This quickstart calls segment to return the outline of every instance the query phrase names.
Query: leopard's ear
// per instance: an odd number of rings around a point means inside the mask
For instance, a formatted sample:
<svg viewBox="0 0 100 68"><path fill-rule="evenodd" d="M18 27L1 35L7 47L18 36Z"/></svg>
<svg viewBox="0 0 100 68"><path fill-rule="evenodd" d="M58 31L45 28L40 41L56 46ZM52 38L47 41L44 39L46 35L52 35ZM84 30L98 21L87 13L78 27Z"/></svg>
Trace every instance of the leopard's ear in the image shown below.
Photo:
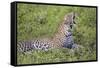
<svg viewBox="0 0 100 68"><path fill-rule="evenodd" d="M72 17L73 15L73 23L76 24L76 21L74 21L78 18L78 14L75 12L74 11Z"/></svg>
<svg viewBox="0 0 100 68"><path fill-rule="evenodd" d="M79 17L79 14L75 12L74 11L74 15L73 19L75 19Z"/></svg>
<svg viewBox="0 0 100 68"><path fill-rule="evenodd" d="M76 13L75 12L71 12L71 15L74 20L76 17Z"/></svg>

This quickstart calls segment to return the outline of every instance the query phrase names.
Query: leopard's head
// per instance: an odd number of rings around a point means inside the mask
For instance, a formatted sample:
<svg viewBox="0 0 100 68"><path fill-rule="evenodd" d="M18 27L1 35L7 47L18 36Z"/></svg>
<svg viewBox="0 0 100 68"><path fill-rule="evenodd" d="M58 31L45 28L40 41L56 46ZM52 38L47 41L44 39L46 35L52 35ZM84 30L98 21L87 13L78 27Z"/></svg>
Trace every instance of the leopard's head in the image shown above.
<svg viewBox="0 0 100 68"><path fill-rule="evenodd" d="M70 13L66 15L65 14L64 20L64 24L68 27L70 28L68 29L72 29L74 25L75 24L76 24L75 20L76 16L76 13L74 12L72 12Z"/></svg>

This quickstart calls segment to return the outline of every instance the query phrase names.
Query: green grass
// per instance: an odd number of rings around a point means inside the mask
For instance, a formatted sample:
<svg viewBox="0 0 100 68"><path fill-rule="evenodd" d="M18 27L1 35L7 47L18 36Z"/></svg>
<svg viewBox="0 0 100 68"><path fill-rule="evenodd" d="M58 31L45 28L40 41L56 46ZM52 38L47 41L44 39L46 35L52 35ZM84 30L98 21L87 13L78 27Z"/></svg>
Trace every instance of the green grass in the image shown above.
<svg viewBox="0 0 100 68"><path fill-rule="evenodd" d="M29 40L31 39L41 37L39 38L46 37L51 37L57 32L57 28L58 28L60 23L62 23L65 15L71 12L76 12L77 16L76 21L76 25L73 29L73 34L75 43L80 44L78 45L85 47L83 48L78 50L74 50L73 52L69 49L55 49L47 51L48 52L34 50L31 54L27 53L26 54L18 53L17 56L18 57L17 62L19 64L31 64L44 63L61 62L81 61L94 60L96 60L96 8L80 7L62 6L53 6L45 5L47 6L41 5L23 4L18 4L17 9L18 9L17 16L17 37L18 41Z"/></svg>
<svg viewBox="0 0 100 68"><path fill-rule="evenodd" d="M19 62L16 62L20 65L21 64L37 64L46 63L50 63L65 62L80 61L84 61L95 60L96 59L95 55L96 56L95 52L93 53L89 53L89 50L84 49L84 48L79 50L75 50L67 49L61 48L63 49L54 49L47 51L35 50L31 52L27 52L23 54L21 53L16 54L18 55L17 60Z"/></svg>

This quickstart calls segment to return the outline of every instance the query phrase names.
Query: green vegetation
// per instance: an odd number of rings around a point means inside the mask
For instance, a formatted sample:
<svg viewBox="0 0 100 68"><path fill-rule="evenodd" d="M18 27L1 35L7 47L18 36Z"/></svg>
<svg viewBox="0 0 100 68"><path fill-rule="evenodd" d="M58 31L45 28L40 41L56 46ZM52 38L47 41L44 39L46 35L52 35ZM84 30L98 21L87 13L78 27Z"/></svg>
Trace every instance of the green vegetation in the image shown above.
<svg viewBox="0 0 100 68"><path fill-rule="evenodd" d="M90 51L85 49L87 48L84 48L77 50L78 49L74 50L63 48L61 49L54 49L47 51L45 51L35 50L31 52L27 52L23 54L22 53L18 53L17 56L18 56L17 63L20 64L37 64L46 63L50 63L65 62L80 61L84 61L95 60L96 59L95 55L96 57L95 52L91 53L87 51Z"/></svg>
<svg viewBox="0 0 100 68"><path fill-rule="evenodd" d="M29 55L29 53L24 54L20 53L17 54L17 63L20 64L31 64L44 63L61 62L81 61L90 60L96 60L96 8L80 7L62 6L57 6L41 5L23 4L18 4L17 9L18 10L17 15L17 35L18 41L27 40L34 39L32 38L45 37L52 37L57 31L58 26L59 28L59 24L63 22L64 16L68 13L72 12L76 12L77 14L76 22L76 26L73 29L74 40L75 42L76 43L83 47L83 48L77 50L63 49L56 49L50 50L46 52L37 50L32 51Z"/></svg>

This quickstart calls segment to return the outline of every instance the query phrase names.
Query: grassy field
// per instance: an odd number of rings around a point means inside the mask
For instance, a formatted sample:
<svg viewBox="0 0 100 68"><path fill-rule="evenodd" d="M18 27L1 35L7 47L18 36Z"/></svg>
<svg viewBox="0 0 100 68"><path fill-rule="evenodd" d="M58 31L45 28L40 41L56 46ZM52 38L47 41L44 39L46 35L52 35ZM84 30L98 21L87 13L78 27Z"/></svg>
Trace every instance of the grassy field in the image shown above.
<svg viewBox="0 0 100 68"><path fill-rule="evenodd" d="M17 33L17 37L18 41L29 40L34 39L32 38L47 37L52 37L57 31L58 25L63 22L64 16L69 13L72 12L73 12L77 13L76 24L76 25L73 29L73 34L75 43L79 44L80 46L84 47L84 48L76 50L66 49L60 48L62 49L56 49L50 50L46 52L37 50L33 51L30 53L23 54L21 53L17 53L17 63L20 64L36 64L47 63L64 62L79 61L96 60L96 8L80 7L62 6L57 6L41 5L23 4L18 4L17 7L18 10L17 15Z"/></svg>
<svg viewBox="0 0 100 68"><path fill-rule="evenodd" d="M90 51L88 49L84 48L78 50L74 50L63 48L61 49L53 49L46 52L44 51L35 50L31 52L26 52L25 54L19 53L16 55L18 56L17 63L20 64L37 64L46 63L50 63L65 62L80 61L84 61L95 60L96 59L96 55L94 50L91 54Z"/></svg>

